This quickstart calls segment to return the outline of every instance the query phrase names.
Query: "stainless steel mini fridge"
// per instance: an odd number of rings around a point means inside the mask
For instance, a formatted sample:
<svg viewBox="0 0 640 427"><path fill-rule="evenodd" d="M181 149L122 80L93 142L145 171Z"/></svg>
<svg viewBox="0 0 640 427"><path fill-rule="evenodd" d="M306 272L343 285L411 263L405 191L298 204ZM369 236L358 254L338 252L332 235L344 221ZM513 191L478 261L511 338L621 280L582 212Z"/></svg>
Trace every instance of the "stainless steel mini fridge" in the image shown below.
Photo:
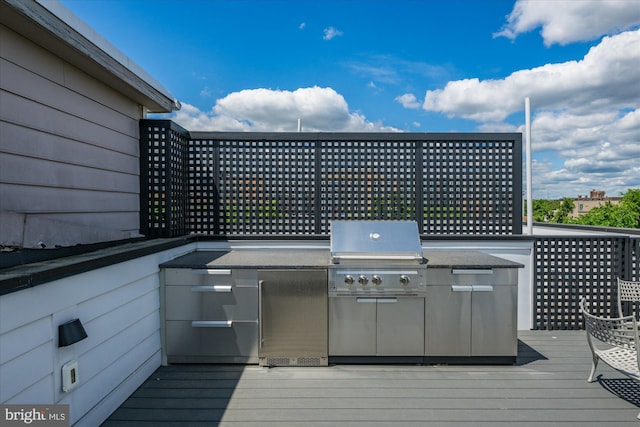
<svg viewBox="0 0 640 427"><path fill-rule="evenodd" d="M258 353L260 366L326 366L328 362L328 335L327 274L326 270L292 270L260 270L258 275L259 283L259 346Z"/></svg>

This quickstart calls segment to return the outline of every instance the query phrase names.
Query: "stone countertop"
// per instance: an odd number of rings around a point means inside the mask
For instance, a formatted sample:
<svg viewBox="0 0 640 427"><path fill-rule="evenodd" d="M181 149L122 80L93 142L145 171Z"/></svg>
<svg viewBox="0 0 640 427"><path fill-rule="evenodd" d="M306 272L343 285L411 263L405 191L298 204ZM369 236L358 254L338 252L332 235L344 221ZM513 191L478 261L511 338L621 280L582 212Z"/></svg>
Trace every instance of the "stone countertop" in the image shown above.
<svg viewBox="0 0 640 427"><path fill-rule="evenodd" d="M160 265L160 268L251 268L274 269L280 268L303 269L309 269L326 268L330 262L330 252L325 249L269 249L244 249L225 251L196 251L174 259ZM427 261L427 268L523 268L521 264L477 251L453 251L427 250L422 253Z"/></svg>
<svg viewBox="0 0 640 427"><path fill-rule="evenodd" d="M478 251L470 251L428 250L423 252L424 256L428 260L427 268L465 268L469 269L486 268L524 268L523 264L511 261L495 256Z"/></svg>
<svg viewBox="0 0 640 427"><path fill-rule="evenodd" d="M288 268L296 269L319 268L326 268L330 260L329 250L319 249L306 249L302 250L269 248L267 249L245 249L225 251L196 251L174 259L160 265L160 268L259 268L267 269Z"/></svg>

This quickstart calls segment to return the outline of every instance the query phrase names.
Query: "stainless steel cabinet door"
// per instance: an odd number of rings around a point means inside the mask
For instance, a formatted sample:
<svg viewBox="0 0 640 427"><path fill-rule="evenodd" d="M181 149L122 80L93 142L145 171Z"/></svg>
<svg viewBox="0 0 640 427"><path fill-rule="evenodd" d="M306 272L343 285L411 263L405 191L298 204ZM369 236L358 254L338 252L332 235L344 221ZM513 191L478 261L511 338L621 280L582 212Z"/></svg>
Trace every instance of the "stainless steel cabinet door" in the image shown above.
<svg viewBox="0 0 640 427"><path fill-rule="evenodd" d="M424 325L424 298L378 298L377 307L377 354L387 356L422 356L424 352Z"/></svg>
<svg viewBox="0 0 640 427"><path fill-rule="evenodd" d="M427 286L425 321L425 356L471 356L471 310L472 286L452 285Z"/></svg>
<svg viewBox="0 0 640 427"><path fill-rule="evenodd" d="M327 270L260 270L258 274L260 293L260 318L259 322L260 336L259 357L282 357L287 356L327 357Z"/></svg>
<svg viewBox="0 0 640 427"><path fill-rule="evenodd" d="M517 286L499 285L488 286L476 285L473 292L472 301L472 331L471 350L473 356L517 356L517 306Z"/></svg>
<svg viewBox="0 0 640 427"><path fill-rule="evenodd" d="M376 317L377 299L362 297L350 296L346 297L335 297L329 298L329 356L373 356L377 355L376 342Z"/></svg>

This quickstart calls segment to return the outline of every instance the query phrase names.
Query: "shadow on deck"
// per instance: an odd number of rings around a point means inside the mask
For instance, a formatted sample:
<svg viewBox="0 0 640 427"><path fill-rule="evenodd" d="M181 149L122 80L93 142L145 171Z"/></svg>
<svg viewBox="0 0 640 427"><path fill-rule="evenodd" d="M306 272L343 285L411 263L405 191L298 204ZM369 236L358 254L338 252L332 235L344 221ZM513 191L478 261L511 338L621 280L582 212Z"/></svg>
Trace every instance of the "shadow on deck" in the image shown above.
<svg viewBox="0 0 640 427"><path fill-rule="evenodd" d="M236 365L176 365L161 367L106 420L103 426L285 426L401 426L405 425L472 426L518 425L523 426L576 426L595 425L637 426L636 416L640 405L640 388L638 384L605 366L599 367L599 384L586 382L592 360L584 331L520 331L519 354L515 365L338 365L327 367L290 367L270 368Z"/></svg>

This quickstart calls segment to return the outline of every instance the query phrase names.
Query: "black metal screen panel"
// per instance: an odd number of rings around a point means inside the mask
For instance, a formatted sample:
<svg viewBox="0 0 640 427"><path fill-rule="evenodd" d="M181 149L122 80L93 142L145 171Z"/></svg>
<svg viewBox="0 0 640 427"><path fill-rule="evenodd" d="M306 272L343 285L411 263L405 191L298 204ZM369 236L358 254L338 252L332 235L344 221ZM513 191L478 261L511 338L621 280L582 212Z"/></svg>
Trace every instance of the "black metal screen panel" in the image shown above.
<svg viewBox="0 0 640 427"><path fill-rule="evenodd" d="M169 237L187 234L187 219L188 206L186 189L189 177L187 169L187 148L189 141L188 132L169 121L151 121L143 120L140 127L140 166L141 172L140 223L141 233L151 237Z"/></svg>
<svg viewBox="0 0 640 427"><path fill-rule="evenodd" d="M329 234L330 220L345 220L416 219L416 141L325 141L320 152L321 171L320 182L320 201L321 223L320 234Z"/></svg>
<svg viewBox="0 0 640 427"><path fill-rule="evenodd" d="M220 140L219 145L219 162L218 181L220 233L226 235L282 235L315 234L315 202L316 197L315 182L315 143L306 141L270 141Z"/></svg>
<svg viewBox="0 0 640 427"><path fill-rule="evenodd" d="M630 238L629 249L630 249L628 273L626 280L640 281L640 238Z"/></svg>
<svg viewBox="0 0 640 427"><path fill-rule="evenodd" d="M445 141L425 141L422 159L423 167L424 198L423 202L424 234L514 234L514 217L521 215L521 199L517 195L521 188L521 179L517 173L521 168L517 161L521 158L521 148L512 141L463 141L449 140Z"/></svg>
<svg viewBox="0 0 640 427"><path fill-rule="evenodd" d="M245 235L329 235L332 219L416 219L422 234L520 234L522 229L521 200L522 173L521 134L408 134L360 133L344 134L322 133L252 133L188 132L169 121L143 120L141 126L141 232L149 236L175 236L184 234Z"/></svg>
<svg viewBox="0 0 640 427"><path fill-rule="evenodd" d="M202 234L220 234L219 223L219 214L218 171L218 145L216 141L210 140L196 140L190 140L188 151L188 170L189 174L188 189L189 212L188 217L188 227L189 233Z"/></svg>
<svg viewBox="0 0 640 427"><path fill-rule="evenodd" d="M587 298L591 313L601 316L617 316L616 299L616 277L624 277L623 257L629 239L624 237L571 237L540 237L535 240L535 281L534 288L535 308L534 329L556 330L561 329L584 329L583 320L578 304L582 297Z"/></svg>

